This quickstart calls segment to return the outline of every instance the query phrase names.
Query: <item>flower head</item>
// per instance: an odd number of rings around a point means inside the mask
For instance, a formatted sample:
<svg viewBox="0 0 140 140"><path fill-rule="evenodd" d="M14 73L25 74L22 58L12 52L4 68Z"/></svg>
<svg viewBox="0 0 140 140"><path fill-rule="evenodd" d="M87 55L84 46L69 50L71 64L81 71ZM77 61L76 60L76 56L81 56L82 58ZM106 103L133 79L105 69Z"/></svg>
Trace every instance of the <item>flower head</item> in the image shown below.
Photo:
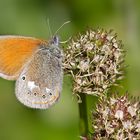
<svg viewBox="0 0 140 140"><path fill-rule="evenodd" d="M111 85L115 84L116 80L118 80L122 78L122 62L124 61L123 57L124 55L122 46L121 41L117 41L117 35L112 33L112 31L108 32L102 29L99 29L95 30L89 30L85 32L85 34L80 35L74 40L72 39L68 46L69 47L65 50L64 59L64 68L65 72L70 73L73 75L74 83L74 87L73 92L76 93L84 93L96 95L99 95L104 92L108 90L108 89Z"/></svg>
<svg viewBox="0 0 140 140"><path fill-rule="evenodd" d="M96 111L97 112L93 112L92 116L93 122L92 120L93 124L92 125L94 130L94 134L93 139L97 140L108 139L115 139L119 140L130 139L136 139L140 138L140 107L138 102L134 103L131 101L129 101L127 95L124 96L118 97L111 97L108 101L106 97L104 97L102 98L97 106Z"/></svg>

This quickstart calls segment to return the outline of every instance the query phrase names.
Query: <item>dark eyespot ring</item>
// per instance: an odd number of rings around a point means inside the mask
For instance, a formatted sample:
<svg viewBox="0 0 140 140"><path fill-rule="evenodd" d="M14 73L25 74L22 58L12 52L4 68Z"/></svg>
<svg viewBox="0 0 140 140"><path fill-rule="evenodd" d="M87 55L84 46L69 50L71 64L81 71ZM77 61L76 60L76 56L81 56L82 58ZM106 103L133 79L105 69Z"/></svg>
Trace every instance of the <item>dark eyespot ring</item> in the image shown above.
<svg viewBox="0 0 140 140"><path fill-rule="evenodd" d="M37 94L35 91L34 95L36 96Z"/></svg>
<svg viewBox="0 0 140 140"><path fill-rule="evenodd" d="M49 94L50 95L52 95L51 91Z"/></svg>
<svg viewBox="0 0 140 140"><path fill-rule="evenodd" d="M44 98L46 98L46 96L44 95L41 96Z"/></svg>
<svg viewBox="0 0 140 140"><path fill-rule="evenodd" d="M22 80L25 80L26 79L24 75L22 78Z"/></svg>

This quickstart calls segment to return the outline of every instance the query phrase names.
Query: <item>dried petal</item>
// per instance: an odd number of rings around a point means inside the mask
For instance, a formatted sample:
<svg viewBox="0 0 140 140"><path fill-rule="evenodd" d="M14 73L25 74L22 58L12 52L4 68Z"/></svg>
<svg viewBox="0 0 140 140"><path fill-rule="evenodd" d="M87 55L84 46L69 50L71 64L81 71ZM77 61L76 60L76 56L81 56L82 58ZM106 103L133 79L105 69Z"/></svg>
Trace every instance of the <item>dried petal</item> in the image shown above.
<svg viewBox="0 0 140 140"><path fill-rule="evenodd" d="M115 118L122 120L124 115L122 110L117 110L115 114Z"/></svg>

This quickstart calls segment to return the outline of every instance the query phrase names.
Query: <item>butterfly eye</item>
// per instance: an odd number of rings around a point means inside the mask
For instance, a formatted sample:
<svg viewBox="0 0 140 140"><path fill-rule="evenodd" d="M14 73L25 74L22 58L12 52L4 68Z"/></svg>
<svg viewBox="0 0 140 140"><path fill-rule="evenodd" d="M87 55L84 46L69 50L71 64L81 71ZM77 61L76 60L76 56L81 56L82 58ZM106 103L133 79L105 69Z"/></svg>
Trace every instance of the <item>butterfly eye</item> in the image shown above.
<svg viewBox="0 0 140 140"><path fill-rule="evenodd" d="M26 79L24 75L22 78L22 80L25 80Z"/></svg>

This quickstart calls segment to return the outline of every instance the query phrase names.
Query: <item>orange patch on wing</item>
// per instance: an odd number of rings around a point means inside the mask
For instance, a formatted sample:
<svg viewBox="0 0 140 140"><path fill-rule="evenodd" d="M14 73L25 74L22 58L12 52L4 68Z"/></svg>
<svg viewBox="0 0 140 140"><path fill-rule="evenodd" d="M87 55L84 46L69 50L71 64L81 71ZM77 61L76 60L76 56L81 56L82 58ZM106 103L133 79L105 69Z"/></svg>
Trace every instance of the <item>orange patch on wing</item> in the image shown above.
<svg viewBox="0 0 140 140"><path fill-rule="evenodd" d="M33 102L33 104L45 104L52 103L54 100L55 102L58 97L54 96L52 99L46 102Z"/></svg>
<svg viewBox="0 0 140 140"><path fill-rule="evenodd" d="M7 76L6 80L7 79L16 79L19 74L19 73L23 67L37 50L39 47L39 45L43 43L43 41L38 39L22 37L4 37L5 38L0 38L0 73L1 73Z"/></svg>

